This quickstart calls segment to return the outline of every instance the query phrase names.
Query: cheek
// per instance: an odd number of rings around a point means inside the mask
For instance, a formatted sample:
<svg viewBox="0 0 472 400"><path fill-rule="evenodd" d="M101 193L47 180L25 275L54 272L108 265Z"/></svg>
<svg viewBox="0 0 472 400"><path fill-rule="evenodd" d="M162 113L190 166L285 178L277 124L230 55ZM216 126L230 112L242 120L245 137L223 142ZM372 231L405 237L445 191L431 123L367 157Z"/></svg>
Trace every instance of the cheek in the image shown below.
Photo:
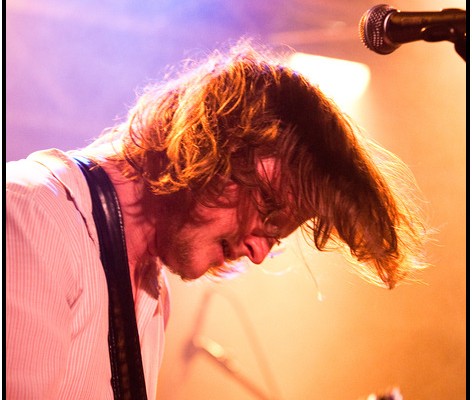
<svg viewBox="0 0 472 400"><path fill-rule="evenodd" d="M223 229L226 227L230 227L234 228L238 223L238 209L235 207L223 207L198 205L195 209L195 213L196 219L185 224L184 229L189 229L189 230L201 228L202 233L210 234L213 229Z"/></svg>

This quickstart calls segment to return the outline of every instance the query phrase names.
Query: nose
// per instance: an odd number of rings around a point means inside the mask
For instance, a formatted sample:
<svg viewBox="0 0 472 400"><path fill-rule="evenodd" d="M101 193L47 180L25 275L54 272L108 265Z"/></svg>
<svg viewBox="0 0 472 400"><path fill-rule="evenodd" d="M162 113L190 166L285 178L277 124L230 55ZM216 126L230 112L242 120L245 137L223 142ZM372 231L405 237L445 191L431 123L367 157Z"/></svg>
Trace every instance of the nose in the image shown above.
<svg viewBox="0 0 472 400"><path fill-rule="evenodd" d="M242 255L247 257L255 264L261 264L269 253L274 243L269 238L262 236L248 235L242 242Z"/></svg>

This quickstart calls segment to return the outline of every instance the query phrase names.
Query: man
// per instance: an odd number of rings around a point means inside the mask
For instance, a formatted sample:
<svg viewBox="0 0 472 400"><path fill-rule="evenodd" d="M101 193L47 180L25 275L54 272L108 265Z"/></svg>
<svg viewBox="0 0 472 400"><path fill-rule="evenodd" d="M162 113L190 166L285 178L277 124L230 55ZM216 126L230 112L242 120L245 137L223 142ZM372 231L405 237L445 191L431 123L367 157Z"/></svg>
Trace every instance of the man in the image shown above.
<svg viewBox="0 0 472 400"><path fill-rule="evenodd" d="M222 277L238 268L237 260L244 256L258 265L278 241L300 227L308 233L315 247L323 251L333 244L348 251L371 281L392 287L422 265L420 250L425 234L407 188L413 188L404 165L386 151L360 138L343 114L320 91L292 69L257 52L247 43L239 43L226 54L216 53L175 80L145 89L125 122L109 130L87 148L77 152L43 151L7 165L7 398L113 399L107 339L108 327L108 297L89 188L74 156L84 156L105 170L117 194L122 215L132 290L148 399L155 398L157 377L163 349L164 330L169 310L164 266L187 281L206 275Z"/></svg>

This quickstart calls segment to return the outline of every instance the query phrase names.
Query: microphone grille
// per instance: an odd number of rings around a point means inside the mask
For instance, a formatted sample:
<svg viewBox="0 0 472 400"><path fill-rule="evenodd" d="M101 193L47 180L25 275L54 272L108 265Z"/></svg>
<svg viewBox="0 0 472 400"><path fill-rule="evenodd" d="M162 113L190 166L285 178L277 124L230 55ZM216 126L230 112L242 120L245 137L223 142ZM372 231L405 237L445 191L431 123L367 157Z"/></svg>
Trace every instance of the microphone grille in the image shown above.
<svg viewBox="0 0 472 400"><path fill-rule="evenodd" d="M381 54L388 54L394 51L398 46L393 45L390 43L385 41L385 24L386 16L392 12L397 11L395 8L385 4L381 4L373 7L366 12L365 12L360 21L359 26L359 34L362 41L367 48Z"/></svg>

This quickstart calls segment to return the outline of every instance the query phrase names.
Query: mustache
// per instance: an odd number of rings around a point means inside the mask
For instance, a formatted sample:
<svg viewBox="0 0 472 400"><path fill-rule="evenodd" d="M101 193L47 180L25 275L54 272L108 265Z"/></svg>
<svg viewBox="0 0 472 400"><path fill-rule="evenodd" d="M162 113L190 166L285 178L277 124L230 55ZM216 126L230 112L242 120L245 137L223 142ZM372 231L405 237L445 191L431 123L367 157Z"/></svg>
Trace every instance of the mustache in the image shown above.
<svg viewBox="0 0 472 400"><path fill-rule="evenodd" d="M205 274L206 277L213 281L217 281L226 280L236 277L247 271L249 267L249 261L247 257L243 257L237 260L225 261L225 263L221 265L210 266L210 267Z"/></svg>

